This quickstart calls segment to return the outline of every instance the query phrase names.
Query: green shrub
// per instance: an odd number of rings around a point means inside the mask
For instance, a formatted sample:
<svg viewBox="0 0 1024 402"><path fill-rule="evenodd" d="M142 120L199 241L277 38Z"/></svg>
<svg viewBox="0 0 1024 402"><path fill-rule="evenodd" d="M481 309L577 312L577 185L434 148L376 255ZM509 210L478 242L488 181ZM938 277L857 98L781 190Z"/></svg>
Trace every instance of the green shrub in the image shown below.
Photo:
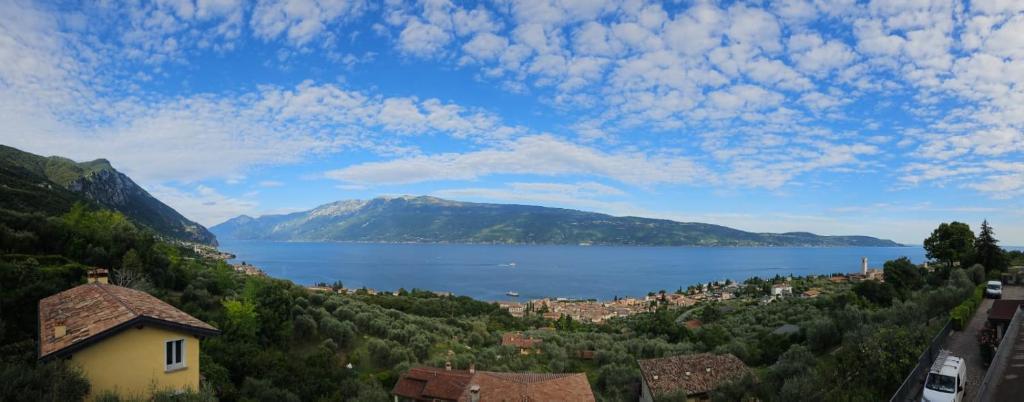
<svg viewBox="0 0 1024 402"><path fill-rule="evenodd" d="M953 324L953 328L956 330L961 330L965 328L976 310L980 305L983 298L984 290L984 285L977 285L969 298L965 300L951 311L950 318Z"/></svg>

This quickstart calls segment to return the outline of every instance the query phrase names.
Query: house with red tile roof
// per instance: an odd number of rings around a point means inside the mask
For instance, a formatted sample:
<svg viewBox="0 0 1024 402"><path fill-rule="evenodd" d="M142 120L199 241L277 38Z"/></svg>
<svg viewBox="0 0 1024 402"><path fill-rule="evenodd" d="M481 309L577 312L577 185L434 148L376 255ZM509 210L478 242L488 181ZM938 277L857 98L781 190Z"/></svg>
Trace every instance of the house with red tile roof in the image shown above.
<svg viewBox="0 0 1024 402"><path fill-rule="evenodd" d="M519 349L520 354L527 355L534 351L537 346L544 342L542 339L534 338L530 336L525 336L520 332L508 332L502 334L501 346L511 346Z"/></svg>
<svg viewBox="0 0 1024 402"><path fill-rule="evenodd" d="M105 270L94 270L89 273L88 283L47 297L39 301L38 309L39 331L38 355L40 360L63 359L80 368L91 385L91 396L107 391L127 396L147 396L153 390L199 390L199 339L220 333L216 328L142 291L108 284Z"/></svg>
<svg viewBox="0 0 1024 402"><path fill-rule="evenodd" d="M637 361L641 371L641 402L651 402L667 396L685 396L687 401L702 401L711 399L709 393L727 382L740 379L752 371L738 358L730 354L718 355L707 353L702 354L684 355L642 360Z"/></svg>
<svg viewBox="0 0 1024 402"><path fill-rule="evenodd" d="M403 373L391 391L395 402L407 401L479 402L483 401L512 402L539 402L554 401L577 402L594 402L595 398L584 373L521 373L477 371L472 367L468 370L455 370L447 368L415 367Z"/></svg>

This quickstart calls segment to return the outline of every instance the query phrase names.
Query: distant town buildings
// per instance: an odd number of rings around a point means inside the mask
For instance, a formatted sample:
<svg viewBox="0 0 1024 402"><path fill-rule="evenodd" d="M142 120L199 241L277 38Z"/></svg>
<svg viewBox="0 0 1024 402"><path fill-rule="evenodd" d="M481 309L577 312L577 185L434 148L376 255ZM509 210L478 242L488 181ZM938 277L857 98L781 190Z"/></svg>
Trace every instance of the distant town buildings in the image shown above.
<svg viewBox="0 0 1024 402"><path fill-rule="evenodd" d="M239 264L231 264L232 268L237 272L250 276L259 276L264 277L268 275L259 268L249 264L243 262Z"/></svg>
<svg viewBox="0 0 1024 402"><path fill-rule="evenodd" d="M771 297L779 297L788 296L793 294L793 289L791 285L787 283L779 284L772 285L771 290Z"/></svg>
<svg viewBox="0 0 1024 402"><path fill-rule="evenodd" d="M861 270L857 273L851 273L849 276L850 280L856 282L868 280L884 281L884 274L882 270L878 269L873 269L868 267L868 260L866 257L862 257L861 264Z"/></svg>

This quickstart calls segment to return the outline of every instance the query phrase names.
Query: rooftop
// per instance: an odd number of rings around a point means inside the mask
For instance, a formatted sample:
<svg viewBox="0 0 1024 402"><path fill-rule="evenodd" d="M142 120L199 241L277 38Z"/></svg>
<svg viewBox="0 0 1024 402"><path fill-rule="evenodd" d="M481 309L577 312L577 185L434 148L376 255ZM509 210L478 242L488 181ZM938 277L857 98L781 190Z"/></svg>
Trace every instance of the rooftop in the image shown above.
<svg viewBox="0 0 1024 402"><path fill-rule="evenodd" d="M1024 381L1020 381L1024 376L1024 364L1019 363L1024 356L1024 331L1021 330L1024 325L1024 311L1019 311L1008 326L1006 333L999 346L978 392L978 400L990 401L1015 401L1020 399L1020 395L1024 392Z"/></svg>
<svg viewBox="0 0 1024 402"><path fill-rule="evenodd" d="M644 380L648 385L652 394L658 396L682 390L691 395L706 393L727 382L741 378L750 372L746 365L738 358L731 354L717 355L704 353L700 354L675 356L653 359L639 360L638 363Z"/></svg>
<svg viewBox="0 0 1024 402"><path fill-rule="evenodd" d="M1002 299L998 300L994 300L991 308L988 313L988 320L997 320L1010 321L1021 305L1024 305L1024 300L1015 300Z"/></svg>
<svg viewBox="0 0 1024 402"><path fill-rule="evenodd" d="M529 349L543 342L541 339L525 336L519 332L508 332L502 334L502 339L501 346L513 346L526 349Z"/></svg>
<svg viewBox="0 0 1024 402"><path fill-rule="evenodd" d="M440 368L419 367L413 368L402 374L392 391L394 395L415 400L470 401L470 388L479 387L480 401L504 400L529 402L542 401L572 401L587 402L595 400L586 376L581 373L515 373L482 371L448 370Z"/></svg>
<svg viewBox="0 0 1024 402"><path fill-rule="evenodd" d="M216 328L144 292L109 284L89 283L43 298L39 303L39 357L43 358L76 350L135 324L152 324L207 335L220 333Z"/></svg>

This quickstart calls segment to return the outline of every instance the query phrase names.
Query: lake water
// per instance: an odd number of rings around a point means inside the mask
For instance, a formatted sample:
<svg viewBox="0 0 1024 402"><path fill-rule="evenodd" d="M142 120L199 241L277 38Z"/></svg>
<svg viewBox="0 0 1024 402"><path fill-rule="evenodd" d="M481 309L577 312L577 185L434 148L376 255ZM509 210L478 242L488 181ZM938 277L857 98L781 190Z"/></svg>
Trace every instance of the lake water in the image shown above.
<svg viewBox="0 0 1024 402"><path fill-rule="evenodd" d="M615 296L639 296L662 289L670 291L696 283L727 279L739 281L753 276L800 275L859 271L861 257L868 257L870 267L880 267L884 261L905 255L917 264L924 261L924 249L917 247L746 248L518 245L314 243L225 240L219 248L237 255L235 262L244 261L261 268L273 277L284 278L303 285L340 280L349 288L366 287L384 290L417 288L438 291L448 291L484 300L513 300L504 294L510 290L520 293L518 300L547 297L611 299Z"/></svg>

